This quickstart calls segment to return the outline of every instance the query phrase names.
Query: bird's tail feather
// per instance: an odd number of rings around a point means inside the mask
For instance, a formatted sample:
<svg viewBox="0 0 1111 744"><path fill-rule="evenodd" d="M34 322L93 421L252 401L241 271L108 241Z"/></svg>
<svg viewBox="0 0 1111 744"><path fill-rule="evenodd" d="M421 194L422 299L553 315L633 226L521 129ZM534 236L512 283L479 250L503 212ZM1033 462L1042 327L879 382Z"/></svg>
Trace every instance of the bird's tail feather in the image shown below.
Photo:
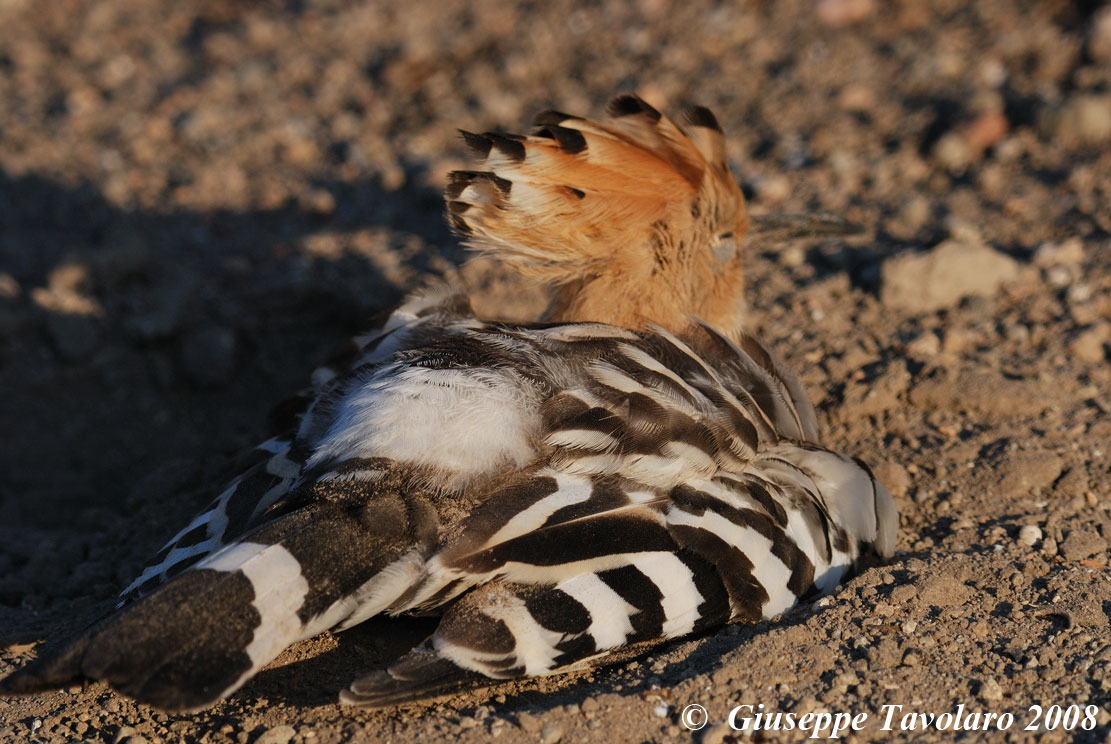
<svg viewBox="0 0 1111 744"><path fill-rule="evenodd" d="M290 644L334 626L357 613L366 616L366 607L385 609L406 589L406 582L376 580L380 575L395 576L398 566L412 564L414 554L426 555L436 537L435 513L423 500L390 494L376 496L363 503L320 500L269 523L213 555L145 597L129 605L0 682L0 693L28 693L58 687L80 679L104 680L134 699L174 712L205 708L235 691Z"/></svg>
<svg viewBox="0 0 1111 744"><path fill-rule="evenodd" d="M369 708L381 708L410 703L475 687L486 686L496 682L481 674L464 669L436 652L429 640L384 669L377 670L353 682L348 689L341 691L339 700L344 704Z"/></svg>

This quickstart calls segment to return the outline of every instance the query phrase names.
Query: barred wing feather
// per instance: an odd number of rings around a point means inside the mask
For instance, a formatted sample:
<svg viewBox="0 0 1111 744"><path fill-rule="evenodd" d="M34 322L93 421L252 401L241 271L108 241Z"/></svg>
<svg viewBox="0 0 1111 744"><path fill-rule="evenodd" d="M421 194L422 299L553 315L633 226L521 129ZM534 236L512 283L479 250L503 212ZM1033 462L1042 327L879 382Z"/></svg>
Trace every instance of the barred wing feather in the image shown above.
<svg viewBox="0 0 1111 744"><path fill-rule="evenodd" d="M197 709L229 695L291 643L330 628L343 629L379 613L442 612L439 628L423 645L391 666L357 681L341 697L350 704L384 706L486 680L548 674L602 661L634 644L673 638L734 619L752 621L775 616L803 596L831 589L864 555L891 555L896 517L890 497L861 464L821 448L802 387L747 335L736 344L704 326L681 338L661 329L635 331L594 323L523 326L479 322L456 295L443 291L419 297L400 309L375 337L353 347L347 371L320 373L312 399L295 413L296 430L261 447L262 461L176 538L163 558L126 592L121 610L3 681L0 692L27 692L83 678L104 679L135 698L169 709Z"/></svg>

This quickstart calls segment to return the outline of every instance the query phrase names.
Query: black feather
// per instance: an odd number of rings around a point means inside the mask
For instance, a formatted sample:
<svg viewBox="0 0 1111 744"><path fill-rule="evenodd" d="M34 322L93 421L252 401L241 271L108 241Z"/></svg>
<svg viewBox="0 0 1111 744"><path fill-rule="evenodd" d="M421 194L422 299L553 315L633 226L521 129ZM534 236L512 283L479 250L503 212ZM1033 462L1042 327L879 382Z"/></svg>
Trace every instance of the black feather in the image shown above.
<svg viewBox="0 0 1111 744"><path fill-rule="evenodd" d="M616 97L609 102L606 113L615 118L643 114L653 121L659 121L662 117L661 113L638 96L629 94Z"/></svg>
<svg viewBox="0 0 1111 744"><path fill-rule="evenodd" d="M512 160L518 162L522 162L526 155L526 149L520 138L515 136L497 133L486 133L484 136L488 138L494 147Z"/></svg>
<svg viewBox="0 0 1111 744"><path fill-rule="evenodd" d="M724 133L717 119L710 109L703 106L696 105L688 109L685 113L684 117L685 121L692 125L711 129L720 133Z"/></svg>
<svg viewBox="0 0 1111 744"><path fill-rule="evenodd" d="M404 656L386 669L375 671L353 682L348 689L340 692L341 702L371 709L389 707L423 700L432 697L490 684L491 680L483 675L463 669L437 654L427 642Z"/></svg>
<svg viewBox="0 0 1111 744"><path fill-rule="evenodd" d="M582 117L571 115L554 110L545 110L535 115L532 122L533 126L537 127L556 126L567 120L582 120Z"/></svg>
<svg viewBox="0 0 1111 744"><path fill-rule="evenodd" d="M483 159L487 157L493 145L492 141L487 135L473 133L463 130L458 130L463 137L466 145L472 152L476 156Z"/></svg>
<svg viewBox="0 0 1111 744"><path fill-rule="evenodd" d="M557 126L544 127L544 131L550 133L555 140L559 143L561 150L569 154L577 154L582 152L587 149L587 142L582 133L576 130Z"/></svg>

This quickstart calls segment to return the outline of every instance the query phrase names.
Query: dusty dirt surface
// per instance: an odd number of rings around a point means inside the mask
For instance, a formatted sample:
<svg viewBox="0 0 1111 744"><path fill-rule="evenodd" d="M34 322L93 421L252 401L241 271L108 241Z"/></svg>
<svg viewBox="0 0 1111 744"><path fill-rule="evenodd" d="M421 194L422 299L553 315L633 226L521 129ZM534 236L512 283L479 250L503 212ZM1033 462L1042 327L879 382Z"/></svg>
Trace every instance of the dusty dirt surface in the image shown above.
<svg viewBox="0 0 1111 744"><path fill-rule="evenodd" d="M487 314L526 318L544 303L539 293L488 264L469 265L440 218L443 174L464 163L456 129L521 128L541 108L599 115L611 94L635 90L665 109L696 100L712 107L726 128L735 169L755 212L828 211L867 225L864 238L786 245L748 240L751 323L802 375L819 408L829 443L874 464L903 512L896 559L779 620L684 640L592 674L513 684L400 710L363 712L334 705L336 692L362 672L396 656L430 629L425 622L383 621L297 645L228 701L197 715L167 715L132 703L99 684L0 702L0 741L327 744L344 741L733 741L727 714L742 703L796 716L823 711L859 716L852 741L1106 741L1111 723L1111 512L1111 8L1098 2L799 0L768 2L505 3L420 0L375 3L128 0L0 0L0 617L0 675L28 661L42 641L76 630L110 608L115 594L235 470L236 453L254 442L269 405L298 388L327 349L432 276L462 275ZM923 718L962 709L1015 716L1006 732L921 730ZM687 704L704 705L710 724L691 734L681 714ZM799 730L756 734L770 741L802 740ZM899 731L908 713L919 731Z"/></svg>

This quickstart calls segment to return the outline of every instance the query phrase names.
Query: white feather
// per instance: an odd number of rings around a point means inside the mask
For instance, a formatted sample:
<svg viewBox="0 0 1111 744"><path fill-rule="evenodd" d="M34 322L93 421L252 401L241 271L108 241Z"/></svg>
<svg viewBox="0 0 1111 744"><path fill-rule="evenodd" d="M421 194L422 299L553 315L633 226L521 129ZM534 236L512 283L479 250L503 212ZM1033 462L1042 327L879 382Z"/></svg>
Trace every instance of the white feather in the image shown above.
<svg viewBox="0 0 1111 744"><path fill-rule="evenodd" d="M700 515L695 515L680 509L675 508L668 511L668 520L670 524L685 525L703 529L738 549L753 565L753 576L766 591L769 598L762 609L765 618L773 617L794 604L797 598L787 586L792 573L790 568L771 552L773 542L750 527L739 525L714 511L707 511ZM734 614L739 614L740 608L733 607Z"/></svg>
<svg viewBox="0 0 1111 744"><path fill-rule="evenodd" d="M253 664L220 697L231 693L304 633L303 625L297 614L309 592L309 586L302 573L299 561L283 546L246 542L233 544L197 564L197 568L227 572L240 571L250 582L254 591L253 605L259 616L259 622L245 651Z"/></svg>
<svg viewBox="0 0 1111 744"><path fill-rule="evenodd" d="M314 618L311 625L321 627L310 634L338 625L337 630L346 630L384 611L417 582L425 562L419 551L412 550L388 565L357 589L355 593L337 602L319 618Z"/></svg>
<svg viewBox="0 0 1111 744"><path fill-rule="evenodd" d="M594 638L596 648L600 650L614 648L625 643L626 639L634 630L629 618L638 611L595 574L591 573L574 577L559 583L557 587L582 604L589 614L592 621L586 632Z"/></svg>
<svg viewBox="0 0 1111 744"><path fill-rule="evenodd" d="M448 488L460 488L476 477L522 467L535 457L534 442L542 425L536 391L522 379L507 371L468 369L433 369L387 365L361 384L356 385L337 405L334 421L308 461L308 468L334 458L383 457L414 465L432 467L443 473Z"/></svg>
<svg viewBox="0 0 1111 744"><path fill-rule="evenodd" d="M676 637L691 632L698 617L698 608L705 599L695 585L692 570L673 553L653 552L636 556L631 563L653 582L662 594L661 605L665 615L662 632L667 637Z"/></svg>
<svg viewBox="0 0 1111 744"><path fill-rule="evenodd" d="M482 613L503 623L516 641L515 653L517 665L523 666L525 675L542 675L548 673L554 665L554 659L561 653L554 648L563 638L563 634L543 628L532 616L523 600L505 591L497 596L488 596L482 607ZM504 676L504 670L494 669L482 662L501 661L505 655L484 653L450 643L441 636L433 635L433 644L439 654L463 668L473 670L495 678Z"/></svg>
<svg viewBox="0 0 1111 744"><path fill-rule="evenodd" d="M559 474L555 476L557 484L557 490L516 514L487 541L484 545L493 546L541 527L551 515L562 508L587 501L591 497L593 488L589 479Z"/></svg>

